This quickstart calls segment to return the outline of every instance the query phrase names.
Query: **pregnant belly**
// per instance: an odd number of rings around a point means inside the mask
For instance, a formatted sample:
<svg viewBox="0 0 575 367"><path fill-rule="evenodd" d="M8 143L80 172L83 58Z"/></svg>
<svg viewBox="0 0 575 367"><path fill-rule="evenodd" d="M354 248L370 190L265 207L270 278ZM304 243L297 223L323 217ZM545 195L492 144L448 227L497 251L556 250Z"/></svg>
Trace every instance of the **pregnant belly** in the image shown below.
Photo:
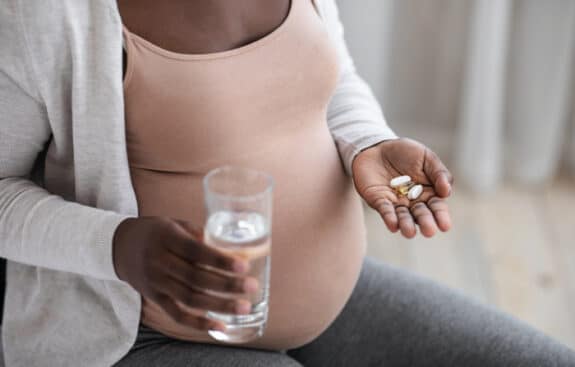
<svg viewBox="0 0 575 367"><path fill-rule="evenodd" d="M263 337L244 346L272 349L290 349L304 344L312 340L328 327L342 309L356 283L365 251L365 233L361 202L354 189L351 179L345 174L329 132L325 131L307 138L314 142L297 141L297 147L292 143L294 139L261 149L256 153L244 155L215 164L235 164L253 167L271 173L275 178L272 235L270 299L268 323ZM198 225L203 225L201 178L205 172L194 175L161 177L161 173L138 170L131 170L142 215L166 215L189 220ZM144 299L143 306L143 323L167 335L181 339L200 342L217 343L205 333L174 323L159 307Z"/></svg>

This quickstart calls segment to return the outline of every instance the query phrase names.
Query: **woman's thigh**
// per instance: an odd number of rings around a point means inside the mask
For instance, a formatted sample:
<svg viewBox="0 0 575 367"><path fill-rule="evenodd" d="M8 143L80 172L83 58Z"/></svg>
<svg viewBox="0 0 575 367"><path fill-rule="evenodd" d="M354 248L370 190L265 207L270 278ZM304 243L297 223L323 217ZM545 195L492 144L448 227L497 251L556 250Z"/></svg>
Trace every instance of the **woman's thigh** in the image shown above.
<svg viewBox="0 0 575 367"><path fill-rule="evenodd" d="M289 355L307 367L324 366L375 366L382 367L453 366L480 367L499 366L504 367L527 366L575 366L575 355L573 351L513 318L421 277L380 263L368 258L364 262L359 281L343 311L329 328L313 342L300 348L288 351Z"/></svg>
<svg viewBox="0 0 575 367"><path fill-rule="evenodd" d="M180 341L165 336L145 327L141 327L135 346L115 367L217 367L225 366L230 367L303 367L296 361L283 353L260 350L229 347Z"/></svg>

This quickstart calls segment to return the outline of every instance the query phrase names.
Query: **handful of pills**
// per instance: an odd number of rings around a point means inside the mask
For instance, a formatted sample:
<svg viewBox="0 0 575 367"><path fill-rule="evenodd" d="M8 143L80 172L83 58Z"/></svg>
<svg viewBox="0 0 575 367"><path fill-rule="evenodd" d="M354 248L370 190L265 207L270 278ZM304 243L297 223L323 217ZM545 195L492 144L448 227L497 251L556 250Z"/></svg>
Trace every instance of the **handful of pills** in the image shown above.
<svg viewBox="0 0 575 367"><path fill-rule="evenodd" d="M413 183L410 176L404 175L406 176L399 176L394 178L390 181L390 185L396 192L400 196L406 197L410 200L415 200L421 195L423 191L423 185Z"/></svg>

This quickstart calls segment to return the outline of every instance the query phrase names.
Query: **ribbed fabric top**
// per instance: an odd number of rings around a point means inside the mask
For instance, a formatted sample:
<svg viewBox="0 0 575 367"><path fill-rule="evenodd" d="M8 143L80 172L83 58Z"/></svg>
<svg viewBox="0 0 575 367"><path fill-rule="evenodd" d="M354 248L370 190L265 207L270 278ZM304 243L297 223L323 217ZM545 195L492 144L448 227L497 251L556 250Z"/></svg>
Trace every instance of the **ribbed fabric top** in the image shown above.
<svg viewBox="0 0 575 367"><path fill-rule="evenodd" d="M339 71L336 52L310 0L292 0L288 16L280 26L262 39L233 50L199 55L180 54L163 49L124 29L128 59L125 83L126 127L128 156L140 215L162 215L188 220L200 227L205 220L201 179L210 169L227 164L245 166L268 172L274 176L275 188L272 233L272 263L269 322L264 337L250 345L280 349L291 348L309 341L321 333L335 318L347 300L357 280L365 247L365 237L361 205L350 178L346 175L326 122L326 110L338 80ZM169 335L195 341L211 341L207 334L183 328L172 321L155 305L146 301L143 310L144 323Z"/></svg>

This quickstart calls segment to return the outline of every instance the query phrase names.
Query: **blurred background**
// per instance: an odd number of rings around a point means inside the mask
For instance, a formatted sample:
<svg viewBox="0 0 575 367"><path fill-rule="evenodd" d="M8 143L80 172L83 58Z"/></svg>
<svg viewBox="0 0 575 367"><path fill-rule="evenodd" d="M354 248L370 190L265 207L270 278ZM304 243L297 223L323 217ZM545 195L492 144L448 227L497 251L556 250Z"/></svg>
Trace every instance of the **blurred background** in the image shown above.
<svg viewBox="0 0 575 367"><path fill-rule="evenodd" d="M575 0L361 0L338 0L349 47L360 73L369 83L382 104L388 122L398 134L422 141L438 153L455 172L456 190L450 202L454 219L454 229L433 239L404 240L388 233L378 214L366 209L369 238L369 253L389 263L411 269L506 311L575 348L575 103Z"/></svg>

